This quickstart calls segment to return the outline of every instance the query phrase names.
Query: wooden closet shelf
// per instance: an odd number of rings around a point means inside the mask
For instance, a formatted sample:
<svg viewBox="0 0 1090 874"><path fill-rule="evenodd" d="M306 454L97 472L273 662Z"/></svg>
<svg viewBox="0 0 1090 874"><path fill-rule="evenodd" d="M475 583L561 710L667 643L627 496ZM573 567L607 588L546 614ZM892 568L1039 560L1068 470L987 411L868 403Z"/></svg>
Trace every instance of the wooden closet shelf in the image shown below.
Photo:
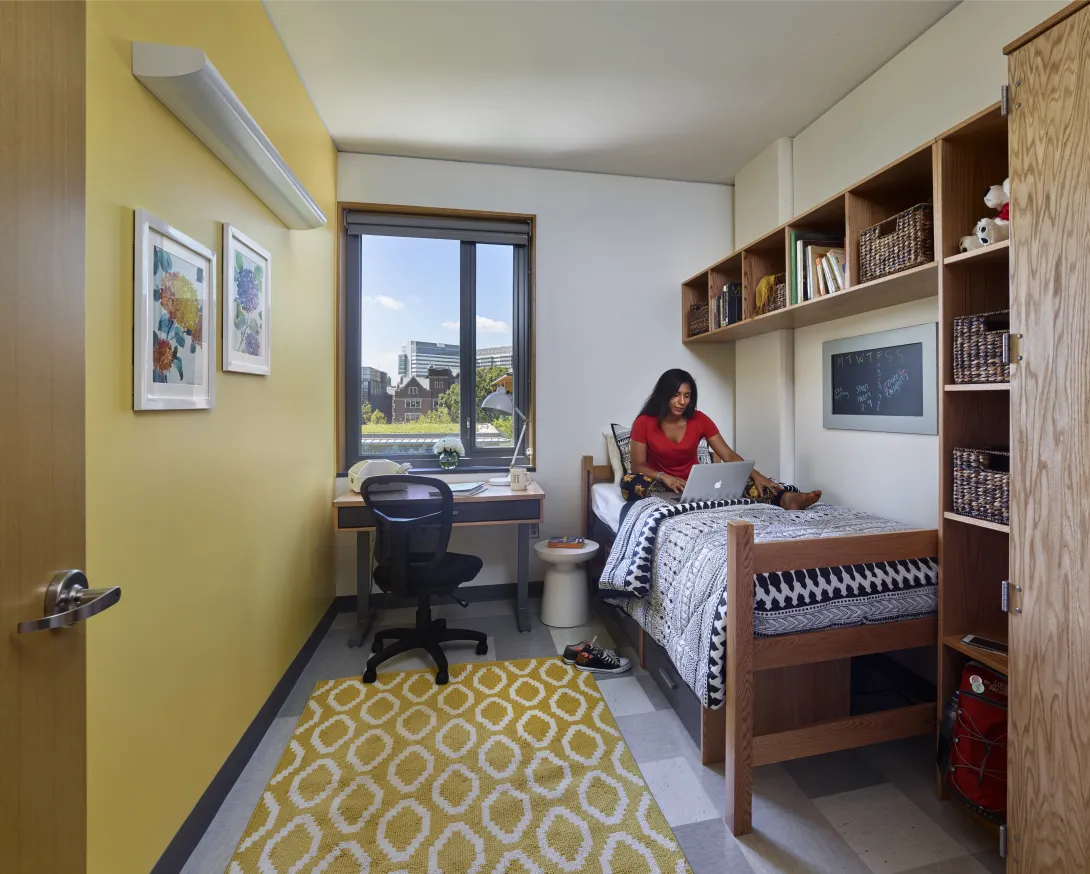
<svg viewBox="0 0 1090 874"><path fill-rule="evenodd" d="M832 295L824 296L690 338L686 343L729 342L781 329L805 327L937 295L937 265L933 262L928 264L855 286Z"/></svg>
<svg viewBox="0 0 1090 874"><path fill-rule="evenodd" d="M996 391L1010 391L1010 383L978 383L976 384L948 384L943 388L948 392Z"/></svg>
<svg viewBox="0 0 1090 874"><path fill-rule="evenodd" d="M995 263L1008 260L1009 250L1009 240L989 245L975 250L946 257L943 263L948 266L970 262L974 264Z"/></svg>
<svg viewBox="0 0 1090 874"><path fill-rule="evenodd" d="M1008 525L997 523L982 519L958 514L947 511L943 513L946 519L1003 533L1009 534L1010 529Z"/></svg>
<svg viewBox="0 0 1090 874"><path fill-rule="evenodd" d="M962 637L971 632L966 632L962 634L947 635L943 640L944 644L1005 675L1009 674L1008 664L1009 660L1007 655L973 647L962 643Z"/></svg>

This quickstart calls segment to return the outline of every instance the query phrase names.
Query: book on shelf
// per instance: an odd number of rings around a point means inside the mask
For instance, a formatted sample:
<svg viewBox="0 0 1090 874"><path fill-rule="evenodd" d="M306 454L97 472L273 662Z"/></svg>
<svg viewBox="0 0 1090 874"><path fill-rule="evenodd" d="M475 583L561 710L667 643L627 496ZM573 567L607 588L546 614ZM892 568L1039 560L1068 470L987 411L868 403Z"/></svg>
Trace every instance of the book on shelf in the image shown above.
<svg viewBox="0 0 1090 874"><path fill-rule="evenodd" d="M832 249L825 258L832 272L835 283L839 290L843 290L847 287L845 251L842 249Z"/></svg>
<svg viewBox="0 0 1090 874"><path fill-rule="evenodd" d="M550 538L548 542L548 548L575 549L581 549L584 545L584 537L566 536L564 537L558 537Z"/></svg>
<svg viewBox="0 0 1090 874"><path fill-rule="evenodd" d="M832 253L831 251L820 259L823 282L827 289L829 295L841 290L837 282L831 263L831 257Z"/></svg>
<svg viewBox="0 0 1090 874"><path fill-rule="evenodd" d="M828 286L824 268L824 262L825 256L819 256L815 267L817 279L817 291L819 296L826 296L832 293L836 289L832 289Z"/></svg>
<svg viewBox="0 0 1090 874"><path fill-rule="evenodd" d="M799 303L812 298L813 285L807 285L807 276L810 265L806 249L812 246L831 247L844 245L843 234L827 233L799 230L791 232L790 260L788 280L790 285L789 295L792 304Z"/></svg>
<svg viewBox="0 0 1090 874"><path fill-rule="evenodd" d="M806 250L806 273L805 280L806 292L805 299L810 300L831 292L823 287L823 276L820 261L833 247L818 245L807 245Z"/></svg>
<svg viewBox="0 0 1090 874"><path fill-rule="evenodd" d="M713 330L722 327L741 321L742 313L742 285L739 281L725 284L721 293L717 294L712 304L711 321Z"/></svg>

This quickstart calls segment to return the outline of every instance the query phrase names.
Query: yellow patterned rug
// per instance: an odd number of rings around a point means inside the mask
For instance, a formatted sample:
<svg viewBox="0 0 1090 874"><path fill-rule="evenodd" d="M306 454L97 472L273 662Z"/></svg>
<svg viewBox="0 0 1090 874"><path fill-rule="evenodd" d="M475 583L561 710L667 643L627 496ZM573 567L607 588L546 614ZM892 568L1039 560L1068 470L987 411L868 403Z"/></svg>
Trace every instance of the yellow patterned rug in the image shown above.
<svg viewBox="0 0 1090 874"><path fill-rule="evenodd" d="M372 686L351 677L317 685L231 861L228 874L539 874L570 872L617 874L692 874L622 738L592 675L550 658L450 666L450 684L436 687L431 670L381 674Z"/></svg>

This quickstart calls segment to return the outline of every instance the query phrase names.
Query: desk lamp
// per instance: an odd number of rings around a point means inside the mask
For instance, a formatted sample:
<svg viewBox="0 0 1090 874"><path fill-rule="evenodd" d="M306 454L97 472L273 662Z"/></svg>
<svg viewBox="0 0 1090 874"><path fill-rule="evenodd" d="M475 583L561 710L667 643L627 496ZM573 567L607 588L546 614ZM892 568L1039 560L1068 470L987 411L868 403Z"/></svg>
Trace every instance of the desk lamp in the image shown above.
<svg viewBox="0 0 1090 874"><path fill-rule="evenodd" d="M514 405L512 395L508 393L502 385L485 397L480 408L506 413L513 416L517 414L521 419L523 423L518 440L516 444L509 468L514 467L522 446L528 425L528 418ZM510 475L502 477L495 477L488 480L489 485L510 485L511 481Z"/></svg>

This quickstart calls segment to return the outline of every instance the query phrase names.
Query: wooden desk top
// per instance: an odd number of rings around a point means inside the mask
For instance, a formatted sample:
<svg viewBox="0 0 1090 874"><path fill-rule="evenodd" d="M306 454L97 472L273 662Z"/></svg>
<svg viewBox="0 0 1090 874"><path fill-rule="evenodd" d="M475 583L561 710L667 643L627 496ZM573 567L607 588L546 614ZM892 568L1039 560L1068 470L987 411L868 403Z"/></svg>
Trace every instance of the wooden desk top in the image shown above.
<svg viewBox="0 0 1090 874"><path fill-rule="evenodd" d="M517 500L544 500L545 492L536 481L531 483L525 491L514 491L508 486L495 486L487 485L483 491L468 496L455 494L454 499L455 503L470 503ZM426 486L412 485L402 492L390 492L390 500L412 500L428 498L431 490ZM333 500L333 508L364 506L366 503L362 494L349 490Z"/></svg>

